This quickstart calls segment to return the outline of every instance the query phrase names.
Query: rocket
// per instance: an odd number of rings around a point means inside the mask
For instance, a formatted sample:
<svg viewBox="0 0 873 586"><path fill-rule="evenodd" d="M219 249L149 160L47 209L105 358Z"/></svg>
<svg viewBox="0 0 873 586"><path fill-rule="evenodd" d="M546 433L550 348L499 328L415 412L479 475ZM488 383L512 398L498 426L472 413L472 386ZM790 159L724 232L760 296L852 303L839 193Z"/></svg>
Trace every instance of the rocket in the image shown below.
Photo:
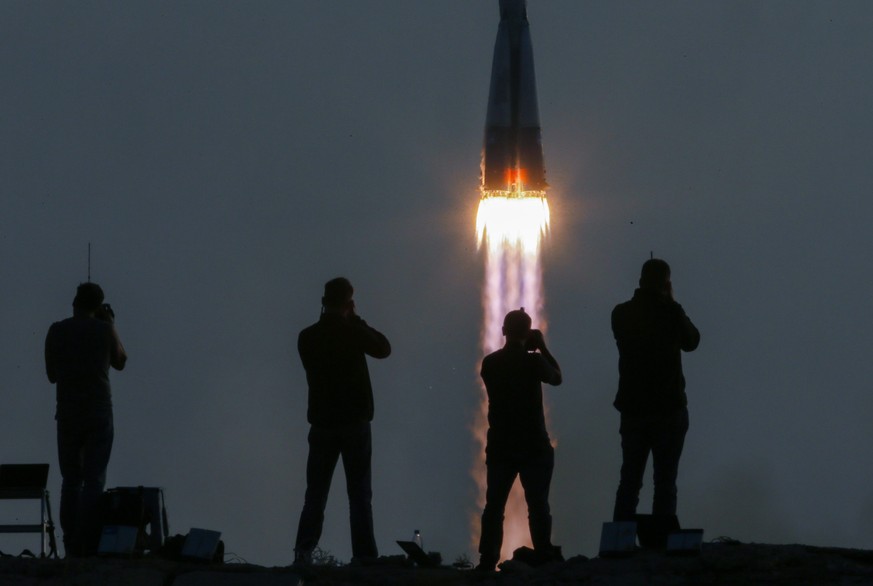
<svg viewBox="0 0 873 586"><path fill-rule="evenodd" d="M482 191L504 191L513 192L544 191L547 187L541 138L532 47L525 0L499 0L500 18L494 50L481 165Z"/></svg>

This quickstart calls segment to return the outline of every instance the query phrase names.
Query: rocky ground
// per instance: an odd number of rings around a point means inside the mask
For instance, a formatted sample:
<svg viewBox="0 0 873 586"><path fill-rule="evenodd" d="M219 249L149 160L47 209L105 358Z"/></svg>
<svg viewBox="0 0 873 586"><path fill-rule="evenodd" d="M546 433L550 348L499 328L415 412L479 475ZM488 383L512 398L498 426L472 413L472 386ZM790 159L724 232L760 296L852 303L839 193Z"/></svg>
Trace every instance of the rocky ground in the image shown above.
<svg viewBox="0 0 873 586"><path fill-rule="evenodd" d="M269 568L240 564L206 565L146 558L136 559L101 558L62 560L10 557L0 558L0 586L284 586L312 584L333 586L348 585L405 585L438 586L471 585L489 586L566 585L576 584L629 586L636 585L828 585L873 584L873 551L786 545L706 543L700 556L676 557L645 551L623 559L590 559L580 556L534 569L516 562L504 563L500 572L485 574L448 567L423 569L397 558L386 559L369 566L316 566L305 572L287 568Z"/></svg>

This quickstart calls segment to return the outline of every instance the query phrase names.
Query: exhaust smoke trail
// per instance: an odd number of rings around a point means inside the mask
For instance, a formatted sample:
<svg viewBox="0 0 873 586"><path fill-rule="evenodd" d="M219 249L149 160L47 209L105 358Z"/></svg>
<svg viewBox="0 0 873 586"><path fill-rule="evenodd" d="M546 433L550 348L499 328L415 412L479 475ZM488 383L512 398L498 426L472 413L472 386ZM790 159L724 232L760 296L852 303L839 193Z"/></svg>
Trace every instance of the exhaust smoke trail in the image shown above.
<svg viewBox="0 0 873 586"><path fill-rule="evenodd" d="M483 191L477 215L477 233L478 245L485 248L485 269L483 293L483 305L484 315L481 341L483 357L503 346L502 326L504 316L511 310L524 307L536 326L544 330L542 271L540 260L541 241L549 226L549 208L544 192ZM520 483L516 480L505 507L504 536L500 559L508 559L516 548L531 545L527 516L527 509ZM479 489L477 503L480 513L485 503L486 482L485 451L487 428L487 396L483 385L481 389L480 408L476 415L473 430L478 449L473 474ZM478 546L480 519L476 514L472 521L474 546Z"/></svg>

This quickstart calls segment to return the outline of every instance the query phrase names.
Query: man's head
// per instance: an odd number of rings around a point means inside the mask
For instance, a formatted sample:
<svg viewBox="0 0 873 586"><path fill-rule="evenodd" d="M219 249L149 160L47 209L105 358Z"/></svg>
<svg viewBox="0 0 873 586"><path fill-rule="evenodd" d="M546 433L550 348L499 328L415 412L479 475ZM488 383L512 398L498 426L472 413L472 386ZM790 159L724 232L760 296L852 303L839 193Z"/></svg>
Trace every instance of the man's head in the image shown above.
<svg viewBox="0 0 873 586"><path fill-rule="evenodd" d="M84 315L91 314L97 310L102 304L104 300L104 294L102 288L95 283L89 282L79 284L73 303L74 313L78 315Z"/></svg>
<svg viewBox="0 0 873 586"><path fill-rule="evenodd" d="M650 259L645 262L642 267L639 285L641 289L662 292L669 292L671 285L671 273L670 268L667 262L661 259Z"/></svg>
<svg viewBox="0 0 873 586"><path fill-rule="evenodd" d="M354 290L349 280L343 277L339 277L330 280L325 285L322 300L322 306L326 312L346 314L353 305L352 301Z"/></svg>
<svg viewBox="0 0 873 586"><path fill-rule="evenodd" d="M530 316L522 308L518 310L513 310L507 313L504 319L502 331L508 341L525 341L530 333L532 324Z"/></svg>

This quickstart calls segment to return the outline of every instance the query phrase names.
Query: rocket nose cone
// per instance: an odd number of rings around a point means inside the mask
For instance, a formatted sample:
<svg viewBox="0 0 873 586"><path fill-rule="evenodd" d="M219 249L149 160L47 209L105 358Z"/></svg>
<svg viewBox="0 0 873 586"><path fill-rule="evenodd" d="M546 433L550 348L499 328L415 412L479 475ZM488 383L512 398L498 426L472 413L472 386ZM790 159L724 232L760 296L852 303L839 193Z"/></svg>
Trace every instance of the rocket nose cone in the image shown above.
<svg viewBox="0 0 873 586"><path fill-rule="evenodd" d="M510 19L526 19L526 0L499 0L500 14L501 20Z"/></svg>

